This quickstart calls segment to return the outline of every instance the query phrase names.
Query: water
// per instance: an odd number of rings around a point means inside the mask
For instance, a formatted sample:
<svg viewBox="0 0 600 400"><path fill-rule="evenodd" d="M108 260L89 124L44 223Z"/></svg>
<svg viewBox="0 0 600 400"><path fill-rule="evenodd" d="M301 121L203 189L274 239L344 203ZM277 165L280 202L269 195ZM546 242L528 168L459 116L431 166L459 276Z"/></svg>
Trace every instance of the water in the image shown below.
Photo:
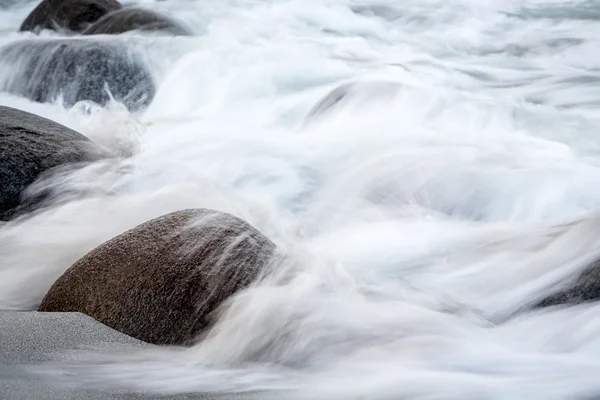
<svg viewBox="0 0 600 400"><path fill-rule="evenodd" d="M170 0L137 2L178 18L193 28L196 36L177 38L132 35L126 45L139 50L160 84L150 108L132 114L116 103L103 108L35 103L3 92L0 103L28 110L70 126L122 156L43 183L66 193L53 210L0 229L0 309L34 310L53 281L78 258L106 240L146 220L185 207L208 207L232 213L256 226L289 256L277 275L240 295L205 339L195 347L113 354L85 354L74 368L60 364L47 371L79 384L160 392L260 393L258 397L340 399L588 399L600 397L600 306L594 304L558 309L527 311L540 299L568 283L571 276L600 255L600 2L596 1L356 0ZM0 11L1 45L33 36L15 31L34 4L14 2ZM310 109L338 85L348 82L363 82L353 98L321 117L306 121Z"/></svg>

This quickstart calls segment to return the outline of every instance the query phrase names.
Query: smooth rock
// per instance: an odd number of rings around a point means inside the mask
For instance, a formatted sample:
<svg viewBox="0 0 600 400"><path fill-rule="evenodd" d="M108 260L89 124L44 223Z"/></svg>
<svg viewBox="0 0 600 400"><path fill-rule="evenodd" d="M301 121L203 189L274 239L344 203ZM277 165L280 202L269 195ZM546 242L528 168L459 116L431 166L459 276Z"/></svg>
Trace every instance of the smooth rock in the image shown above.
<svg viewBox="0 0 600 400"><path fill-rule="evenodd" d="M51 313L0 311L0 388L0 399L5 400L125 400L158 399L163 397L147 393L128 391L114 391L76 385L64 385L69 380L65 378L58 382L50 376L38 373L36 369L47 363L69 363L72 359L72 351L79 350L102 352L137 351L153 346L134 339L107 327L81 313ZM169 399L177 400L192 399L207 399L211 397L201 394L190 394L186 395L169 395Z"/></svg>
<svg viewBox="0 0 600 400"><path fill-rule="evenodd" d="M180 36L186 36L192 33L180 23L173 19L153 11L137 7L131 7L114 11L105 15L83 32L84 35L115 34L119 34L135 30L145 31L162 32L173 35Z"/></svg>
<svg viewBox="0 0 600 400"><path fill-rule="evenodd" d="M89 39L77 39L21 40L0 48L0 90L25 97L37 102L53 102L61 96L65 106L71 106L80 101L87 100L104 105L111 99L104 86L109 89L112 96L132 111L138 110L148 105L154 97L155 89L153 78L140 60L122 43Z"/></svg>
<svg viewBox="0 0 600 400"><path fill-rule="evenodd" d="M43 29L60 30L68 30L76 32L81 32L104 15L111 11L117 10L122 7L118 1L114 0L42 0L38 5L26 18L20 27L20 31L38 31Z"/></svg>
<svg viewBox="0 0 600 400"><path fill-rule="evenodd" d="M21 213L31 211L38 206L43 197L23 199L23 191L43 174L48 174L58 167L74 167L98 160L106 155L86 137L56 122L24 111L0 105L0 220L7 220Z"/></svg>
<svg viewBox="0 0 600 400"><path fill-rule="evenodd" d="M273 243L245 221L229 214L207 209L188 209L167 214L140 225L114 238L94 249L68 269L52 286L39 307L40 311L72 311L81 312L121 332L146 342L157 344L192 345L199 335L213 323L223 302L255 281L265 269L274 255L275 247Z"/></svg>

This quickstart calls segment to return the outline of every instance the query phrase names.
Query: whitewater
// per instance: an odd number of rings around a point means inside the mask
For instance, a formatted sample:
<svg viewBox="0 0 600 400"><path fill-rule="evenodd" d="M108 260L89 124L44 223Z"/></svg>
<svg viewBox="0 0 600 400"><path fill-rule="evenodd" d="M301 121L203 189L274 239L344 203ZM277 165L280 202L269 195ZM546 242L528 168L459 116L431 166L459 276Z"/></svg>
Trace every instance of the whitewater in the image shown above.
<svg viewBox="0 0 600 400"><path fill-rule="evenodd" d="M104 354L73 349L77 362L37 366L36 371L75 384L160 393L201 393L299 399L587 399L600 398L600 303L534 310L535 303L572 282L573 277L600 255L600 1L384 0L149 0L130 2L176 17L193 29L193 37L167 37L135 32L101 40L122 41L140 54L158 81L156 96L148 108L132 114L115 101L103 108L86 102L67 109L59 102L43 104L5 93L0 94L0 104L23 109L69 126L121 156L39 183L59 190L56 206L34 217L0 225L0 310L35 310L52 283L74 262L101 243L145 221L175 210L204 207L228 212L248 221L275 243L286 258L271 275L234 297L216 324L195 347L146 349ZM25 38L39 41L59 33L17 33L18 27L36 3L11 1L0 5L0 46ZM329 92L345 83L357 83L355 93L320 116L306 117ZM0 80L9 77L12 71L0 68Z"/></svg>

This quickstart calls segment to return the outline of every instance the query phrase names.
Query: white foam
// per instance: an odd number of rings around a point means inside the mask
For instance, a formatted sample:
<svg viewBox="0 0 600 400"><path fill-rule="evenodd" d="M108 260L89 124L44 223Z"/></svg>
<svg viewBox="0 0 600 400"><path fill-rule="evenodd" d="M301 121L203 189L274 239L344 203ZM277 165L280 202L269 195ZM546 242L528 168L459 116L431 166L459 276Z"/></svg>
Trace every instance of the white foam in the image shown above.
<svg viewBox="0 0 600 400"><path fill-rule="evenodd" d="M83 195L31 219L5 225L0 231L0 309L34 309L56 277L89 250L117 234L155 216L186 207L208 207L230 212L249 221L287 252L288 259L280 272L294 277L279 282L279 275L241 294L204 341L193 348L110 355L100 360L88 354L69 376L72 381L149 389L164 393L184 391L292 391L292 398L459 399L581 398L599 396L600 319L596 304L534 313L525 310L600 255L599 81L597 72L600 65L598 7L579 2L436 0L395 2L378 0L178 1L140 3L160 7L191 24L198 37L146 39L141 46L160 85L154 101L144 114L130 115L115 105L89 113L83 108L69 110L2 95L0 103L26 109L68 125L127 158L98 164L48 183ZM389 80L401 85L397 94L372 102L377 93L347 99L349 104L306 126L303 116L333 88L344 82ZM0 29L16 29L25 12L20 8L0 11ZM5 42L20 36L6 33Z"/></svg>

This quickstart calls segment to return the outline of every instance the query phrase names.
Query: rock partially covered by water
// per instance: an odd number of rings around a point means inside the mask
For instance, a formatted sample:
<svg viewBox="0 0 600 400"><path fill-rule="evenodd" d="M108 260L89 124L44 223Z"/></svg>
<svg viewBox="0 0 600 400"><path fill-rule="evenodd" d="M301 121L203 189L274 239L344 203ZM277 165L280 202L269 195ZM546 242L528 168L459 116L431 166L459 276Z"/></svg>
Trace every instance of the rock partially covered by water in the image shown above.
<svg viewBox="0 0 600 400"><path fill-rule="evenodd" d="M111 42L92 39L51 39L49 40L26 40L15 42L0 48L0 74L3 78L0 82L0 90L23 96L38 102L53 102L61 96L63 103L68 107L84 99L104 105L111 99L105 88L108 88L112 96L133 112L149 104L155 95L155 88L152 76L145 67L123 43Z"/></svg>
<svg viewBox="0 0 600 400"><path fill-rule="evenodd" d="M245 221L225 213L204 209L189 209L171 213L144 223L112 239L93 250L68 269L53 285L43 300L39 310L49 312L74 311L86 314L116 330L146 342L157 344L189 345L211 324L218 308L225 300L257 279L274 255L275 247L273 243Z"/></svg>
<svg viewBox="0 0 600 400"><path fill-rule="evenodd" d="M180 23L171 18L147 9L133 7L131 8L125 8L108 13L82 33L86 35L109 34L119 34L135 30L162 32L169 34L184 36L192 33Z"/></svg>
<svg viewBox="0 0 600 400"><path fill-rule="evenodd" d="M365 82L354 82L341 84L330 92L309 111L306 118L309 120L323 117L330 114L336 110L349 105L353 102L358 103L370 103L375 100L388 100L394 96L400 89L401 85L395 82L377 81L367 81Z"/></svg>
<svg viewBox="0 0 600 400"><path fill-rule="evenodd" d="M55 122L27 112L8 107L0 106L0 220L7 220L23 212L30 211L38 205L42 198L30 199L23 199L23 191L43 174L48 173L56 167L71 165L81 165L75 163L90 162L102 158L102 152L86 137L66 127Z"/></svg>
<svg viewBox="0 0 600 400"><path fill-rule="evenodd" d="M542 300L537 306L538 308L559 305L572 305L600 300L600 261L597 261L584 270L576 279L572 285Z"/></svg>
<svg viewBox="0 0 600 400"><path fill-rule="evenodd" d="M122 8L121 4L115 0L42 0L34 10L29 14L20 27L20 31L36 31L44 29L59 30L68 30L76 32L81 32L104 15L110 12Z"/></svg>

